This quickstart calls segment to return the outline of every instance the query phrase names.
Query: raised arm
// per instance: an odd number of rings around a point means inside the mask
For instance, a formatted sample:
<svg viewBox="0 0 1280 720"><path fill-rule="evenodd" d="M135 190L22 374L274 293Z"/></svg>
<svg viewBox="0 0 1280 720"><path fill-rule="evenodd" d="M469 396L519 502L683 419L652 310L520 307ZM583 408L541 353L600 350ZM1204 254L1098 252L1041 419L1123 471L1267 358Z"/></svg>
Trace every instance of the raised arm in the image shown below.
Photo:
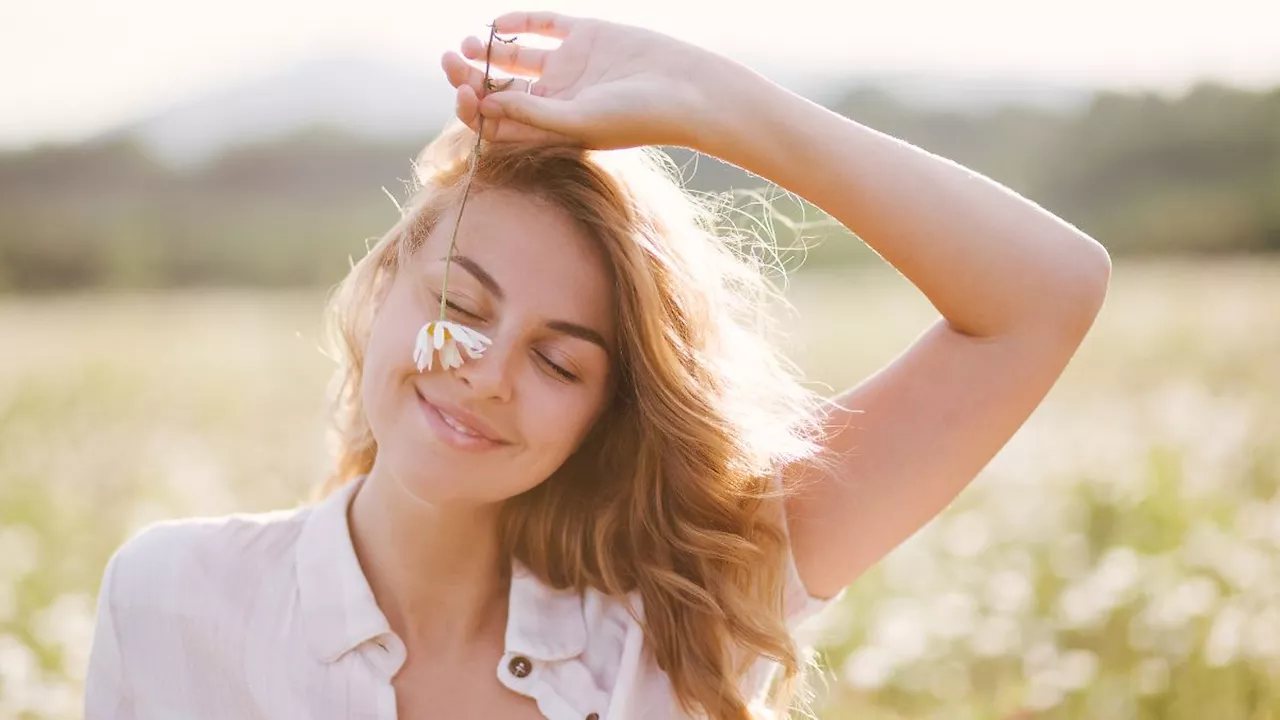
<svg viewBox="0 0 1280 720"><path fill-rule="evenodd" d="M831 597L946 507L1009 440L1046 395L1087 333L1102 305L1110 275L1110 257L1100 244L1034 203L974 171L824 109L727 60L709 66L705 82L719 89L721 113L694 142L696 148L748 169L811 201L849 228L926 295L942 316L893 361L838 397L840 408L827 415L829 471L818 470L818 464L798 464L788 469L783 481L804 477L803 491L787 500L796 565L811 594ZM839 332L859 333L856 321Z"/></svg>

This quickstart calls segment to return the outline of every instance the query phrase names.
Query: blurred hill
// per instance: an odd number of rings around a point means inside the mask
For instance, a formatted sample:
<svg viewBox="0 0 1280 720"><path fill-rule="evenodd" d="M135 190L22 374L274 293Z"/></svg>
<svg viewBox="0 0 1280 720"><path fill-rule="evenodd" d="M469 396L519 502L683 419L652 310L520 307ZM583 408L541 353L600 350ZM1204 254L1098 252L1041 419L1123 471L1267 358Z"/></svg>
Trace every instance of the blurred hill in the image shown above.
<svg viewBox="0 0 1280 720"><path fill-rule="evenodd" d="M92 142L108 142L131 137L158 160L178 168L202 164L234 146L272 140L318 125L336 128L355 136L376 139L423 137L424 129L438 127L451 116L452 90L440 72L395 67L360 56L340 54L306 62L256 81L224 88L102 133Z"/></svg>
<svg viewBox="0 0 1280 720"><path fill-rule="evenodd" d="M409 73L397 75L340 63L329 71L317 66L197 102L78 145L48 145L0 155L0 291L209 285L286 286L331 284L397 216L387 192L403 200L412 158L445 118L422 99L442 96ZM811 87L810 97L851 118L964 164L1013 188L1091 234L1114 254L1262 252L1280 250L1280 88L1259 93L1203 83L1179 97L1101 92L1077 100L1065 91L1033 96L1015 87L941 91L902 78L896 91L857 79ZM725 163L671 148L694 190L759 189L763 181ZM878 260L863 244L831 225L805 231L806 243L821 242L807 258L812 266ZM776 208L791 218L817 219L822 215L783 196ZM777 226L783 245L798 240L786 227Z"/></svg>
<svg viewBox="0 0 1280 720"><path fill-rule="evenodd" d="M357 54L339 53L300 63L279 73L212 92L100 134L93 142L109 142L122 138L135 138L146 151L166 164L178 167L196 166L237 145L272 140L317 125L335 128L359 137L377 140L415 140L423 138L427 129L440 127L452 114L453 91L437 67L395 66ZM852 78L814 69L764 65L752 66L789 89L825 104L851 88L877 89L912 107L975 114L1012 102L1053 110L1077 109L1086 103L1090 93L1080 89L993 78L951 79L905 74L881 75Z"/></svg>

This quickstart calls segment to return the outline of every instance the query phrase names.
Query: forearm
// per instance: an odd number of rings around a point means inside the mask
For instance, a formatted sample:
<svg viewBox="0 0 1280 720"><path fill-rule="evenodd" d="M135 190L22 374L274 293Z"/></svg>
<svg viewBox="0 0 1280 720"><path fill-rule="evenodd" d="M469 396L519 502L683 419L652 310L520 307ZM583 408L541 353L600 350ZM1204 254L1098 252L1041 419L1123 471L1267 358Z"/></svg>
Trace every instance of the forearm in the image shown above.
<svg viewBox="0 0 1280 720"><path fill-rule="evenodd" d="M1110 273L1109 257L1097 242L1034 203L974 171L841 116L796 95L735 62L713 64L703 86L715 88L717 118L706 123L693 148L754 172L817 205L853 232L920 289L954 328L971 336L994 336L1030 328L1043 329L1048 321L1091 323L1101 302Z"/></svg>

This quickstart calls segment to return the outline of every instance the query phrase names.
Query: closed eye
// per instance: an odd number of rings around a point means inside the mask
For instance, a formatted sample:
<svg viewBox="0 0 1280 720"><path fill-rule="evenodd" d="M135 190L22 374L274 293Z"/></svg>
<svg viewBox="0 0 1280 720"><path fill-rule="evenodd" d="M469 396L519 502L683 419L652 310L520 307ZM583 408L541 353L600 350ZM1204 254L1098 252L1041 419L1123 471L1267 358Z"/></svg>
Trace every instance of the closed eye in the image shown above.
<svg viewBox="0 0 1280 720"><path fill-rule="evenodd" d="M535 353L538 357L550 370L558 375L564 380L570 382L576 382L580 379L575 375L554 362L545 355L539 352Z"/></svg>
<svg viewBox="0 0 1280 720"><path fill-rule="evenodd" d="M478 315L460 307L449 301L446 301L446 308L465 316L476 319L481 319Z"/></svg>
<svg viewBox="0 0 1280 720"><path fill-rule="evenodd" d="M479 315L463 308L450 300L446 300L445 305L446 309L471 319L480 320L484 320ZM437 293L433 293L438 304L440 300L440 295Z"/></svg>

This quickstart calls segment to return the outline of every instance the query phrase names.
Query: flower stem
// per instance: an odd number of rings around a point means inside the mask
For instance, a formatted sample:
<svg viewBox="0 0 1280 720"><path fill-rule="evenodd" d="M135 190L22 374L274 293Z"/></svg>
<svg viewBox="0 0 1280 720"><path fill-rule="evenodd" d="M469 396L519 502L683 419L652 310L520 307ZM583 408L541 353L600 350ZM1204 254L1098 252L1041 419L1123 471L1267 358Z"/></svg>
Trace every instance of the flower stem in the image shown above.
<svg viewBox="0 0 1280 720"><path fill-rule="evenodd" d="M473 178L478 165L483 134L484 116L478 113L476 140L469 159L469 168L465 178L457 216L446 255L441 289L440 312L440 321L446 320L448 278L456 246L457 234ZM509 80L500 88L495 86L490 78L490 65L492 45L495 40L507 43L513 42L515 38L497 38L495 24L489 23L490 35L486 50L485 67L480 97L481 101L492 90L504 88L513 81Z"/></svg>

